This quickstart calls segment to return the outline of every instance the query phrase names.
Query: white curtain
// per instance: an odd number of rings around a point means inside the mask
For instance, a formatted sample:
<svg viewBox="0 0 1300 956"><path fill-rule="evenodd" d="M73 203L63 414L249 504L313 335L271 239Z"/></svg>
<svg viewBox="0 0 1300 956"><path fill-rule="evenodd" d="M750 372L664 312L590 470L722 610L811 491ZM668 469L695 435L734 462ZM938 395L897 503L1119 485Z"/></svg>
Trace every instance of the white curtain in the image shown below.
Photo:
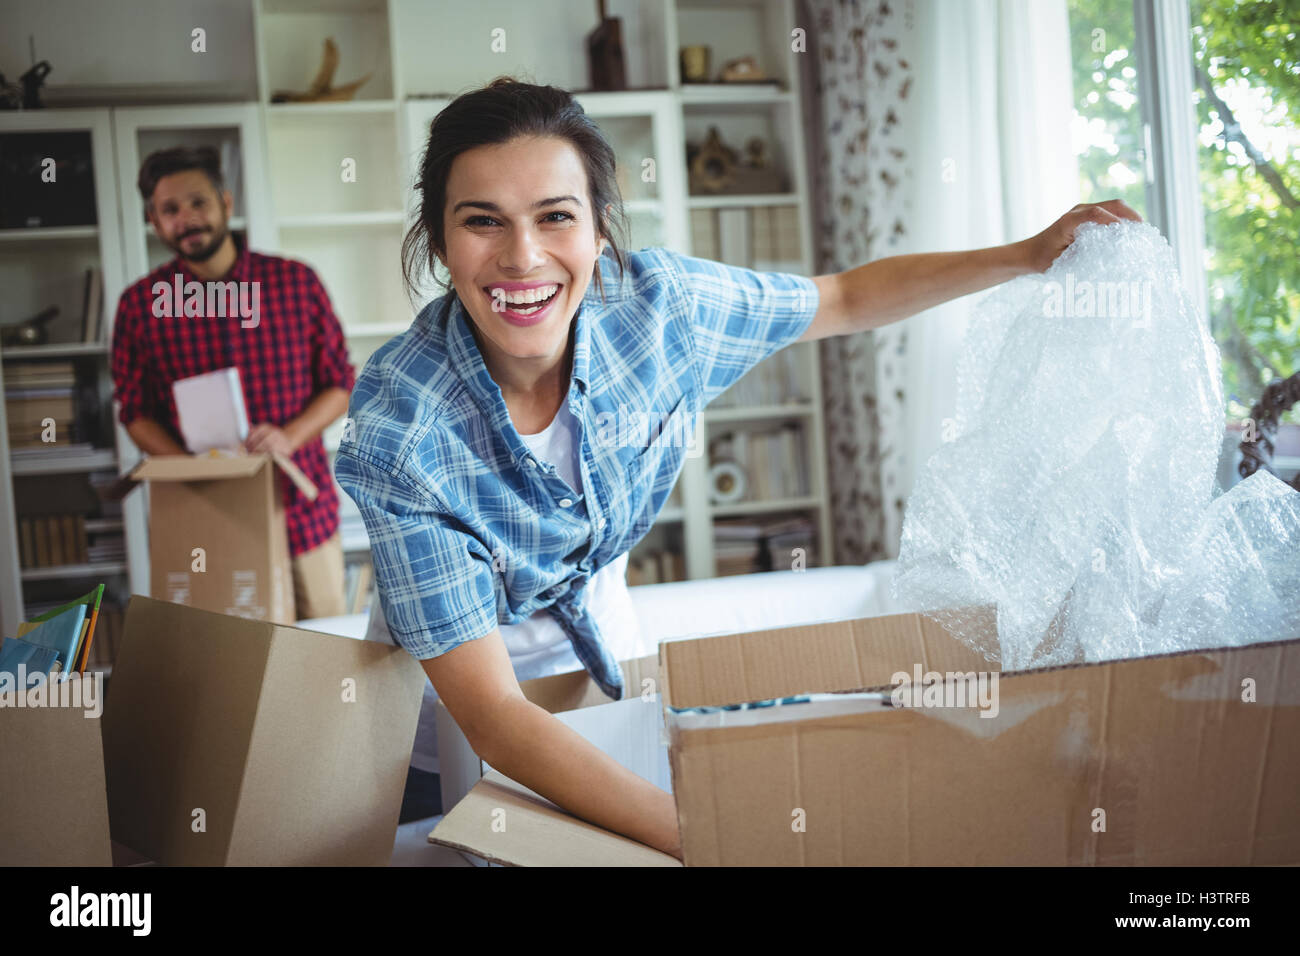
<svg viewBox="0 0 1300 956"><path fill-rule="evenodd" d="M888 254L964 250L1018 241L1040 231L1080 201L1077 163L1071 146L1072 86L1067 8L1064 0L915 0L907 5L908 25L900 34L915 82L898 129L911 161L904 188L907 234ZM915 475L940 443L944 419L955 415L955 368L968 314L986 291L956 300L877 331L877 372L902 338L903 351L901 422L881 422L882 432L893 432L895 482L902 497L909 495ZM885 540L896 557L902 517L895 509L885 509Z"/></svg>

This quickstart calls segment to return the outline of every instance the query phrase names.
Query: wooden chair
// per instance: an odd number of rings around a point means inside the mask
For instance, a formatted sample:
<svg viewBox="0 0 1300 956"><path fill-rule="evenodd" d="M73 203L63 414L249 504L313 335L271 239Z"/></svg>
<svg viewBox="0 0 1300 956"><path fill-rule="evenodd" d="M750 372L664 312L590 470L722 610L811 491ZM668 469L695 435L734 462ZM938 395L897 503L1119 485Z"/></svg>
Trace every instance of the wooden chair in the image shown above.
<svg viewBox="0 0 1300 956"><path fill-rule="evenodd" d="M1276 379L1265 388L1260 398L1250 409L1250 418L1256 423L1258 435L1254 441L1243 440L1239 446L1243 456L1237 468L1241 477L1246 478L1261 468L1276 476L1272 463L1280 416L1300 401L1300 371L1284 380ZM1300 472L1289 484L1300 491Z"/></svg>

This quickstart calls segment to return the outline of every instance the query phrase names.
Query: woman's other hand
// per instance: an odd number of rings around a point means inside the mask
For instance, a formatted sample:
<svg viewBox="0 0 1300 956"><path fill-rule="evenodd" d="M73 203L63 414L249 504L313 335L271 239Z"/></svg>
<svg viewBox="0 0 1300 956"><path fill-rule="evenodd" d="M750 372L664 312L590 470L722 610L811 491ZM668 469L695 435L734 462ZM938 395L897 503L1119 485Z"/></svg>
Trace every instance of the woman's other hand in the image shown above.
<svg viewBox="0 0 1300 956"><path fill-rule="evenodd" d="M1118 198L1103 202L1077 205L1042 232L1027 240L1026 247L1030 269L1035 272L1044 272L1074 240L1077 227L1086 222L1111 224L1126 220L1142 222L1142 218Z"/></svg>

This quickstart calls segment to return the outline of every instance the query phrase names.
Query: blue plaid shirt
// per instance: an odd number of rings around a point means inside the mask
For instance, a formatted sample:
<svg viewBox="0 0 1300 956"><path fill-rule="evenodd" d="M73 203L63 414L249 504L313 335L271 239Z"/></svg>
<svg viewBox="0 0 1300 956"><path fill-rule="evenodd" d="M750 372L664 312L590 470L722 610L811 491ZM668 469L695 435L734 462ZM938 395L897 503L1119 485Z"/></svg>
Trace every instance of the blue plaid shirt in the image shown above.
<svg viewBox="0 0 1300 956"><path fill-rule="evenodd" d="M408 331L385 343L368 361L351 394L349 418L336 461L336 479L357 504L366 524L382 608L394 640L419 660L435 657L506 624L517 624L544 607L569 637L578 658L607 695L622 697L622 673L586 607L582 591L593 574L634 546L652 525L673 487L687 455L696 456L695 424L701 410L756 364L797 339L808 328L819 305L818 289L809 277L738 268L660 248L627 253L629 270L621 284L613 257L600 256L605 302L592 280L572 321L572 376L566 401L580 428L581 495L567 484L550 463L536 460L514 426L499 388L488 372L470 330L471 318L453 290L423 308Z"/></svg>

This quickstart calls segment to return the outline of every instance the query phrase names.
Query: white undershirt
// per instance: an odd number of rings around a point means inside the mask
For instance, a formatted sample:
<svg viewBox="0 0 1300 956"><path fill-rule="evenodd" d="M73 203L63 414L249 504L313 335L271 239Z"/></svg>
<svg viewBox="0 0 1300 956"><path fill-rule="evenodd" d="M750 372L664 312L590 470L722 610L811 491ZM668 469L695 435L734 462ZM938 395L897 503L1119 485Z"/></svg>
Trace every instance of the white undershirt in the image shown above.
<svg viewBox="0 0 1300 956"><path fill-rule="evenodd" d="M584 600L614 658L621 662L642 656L641 636L634 607L626 584L627 552L594 574L584 589ZM519 681L584 669L564 631L545 609L540 609L519 624L498 626ZM540 433L519 436L539 460L554 464L560 476L578 493L582 494L581 470L577 446L577 424L565 401L550 424ZM411 763L417 769L438 773L435 703L438 697L427 680ZM395 644L383 618L382 608L377 596L372 602L366 639ZM624 693L636 694L639 689L627 688Z"/></svg>
<svg viewBox="0 0 1300 956"><path fill-rule="evenodd" d="M585 588L585 603L595 618L607 645L620 662L636 655L639 647L639 631L626 585L627 553L594 574ZM518 625L501 625L501 631L518 673L523 669L529 673L529 677L520 676L521 680L582 668L567 637L551 615L543 608ZM519 436L538 459L553 464L561 478L580 496L583 492L577 439L578 425L565 400L551 423L539 433Z"/></svg>

